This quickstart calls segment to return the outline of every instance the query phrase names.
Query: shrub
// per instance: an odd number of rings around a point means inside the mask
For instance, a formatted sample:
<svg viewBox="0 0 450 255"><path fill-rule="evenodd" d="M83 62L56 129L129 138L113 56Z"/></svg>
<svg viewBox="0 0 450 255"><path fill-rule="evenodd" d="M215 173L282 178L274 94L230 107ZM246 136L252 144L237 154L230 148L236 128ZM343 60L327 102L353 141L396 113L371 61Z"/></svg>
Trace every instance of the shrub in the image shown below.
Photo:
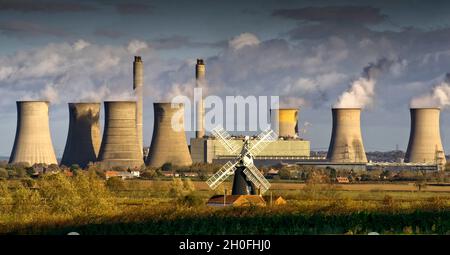
<svg viewBox="0 0 450 255"><path fill-rule="evenodd" d="M12 199L13 197L12 212L19 216L24 216L31 215L39 213L43 213L46 209L41 196L39 192L30 189L25 187L22 184L17 187L17 189L13 192Z"/></svg>
<svg viewBox="0 0 450 255"><path fill-rule="evenodd" d="M195 187L191 180L189 179L185 179L184 181L180 178L173 178L171 184L170 182L169 191L169 196L176 198L179 198L190 194L194 192L195 191Z"/></svg>
<svg viewBox="0 0 450 255"><path fill-rule="evenodd" d="M125 181L120 177L110 177L106 182L106 184L107 188L111 190L111 191L115 191L124 190L126 186L125 183Z"/></svg>
<svg viewBox="0 0 450 255"><path fill-rule="evenodd" d="M203 199L202 201L201 197L194 193L189 193L189 194L182 196L177 199L177 204L189 207L194 207L199 206L203 204Z"/></svg>
<svg viewBox="0 0 450 255"><path fill-rule="evenodd" d="M4 214L9 213L12 207L13 199L11 194L9 190L8 183L5 181L0 181L0 214Z"/></svg>
<svg viewBox="0 0 450 255"><path fill-rule="evenodd" d="M78 215L80 212L80 206L84 199L85 194L82 195L78 194L76 186L70 181L68 177L61 173L56 173L58 174L45 175L40 179L38 184L39 188L40 194L43 198L46 204L50 208L53 213L62 213L72 215Z"/></svg>
<svg viewBox="0 0 450 255"><path fill-rule="evenodd" d="M9 175L7 170L6 169L0 168L0 179L1 179L5 180L9 178Z"/></svg>
<svg viewBox="0 0 450 255"><path fill-rule="evenodd" d="M80 172L73 178L73 183L76 188L78 194L83 200L80 205L80 209L83 214L92 215L97 215L110 212L116 209L115 202L112 196L109 192L105 185L104 181L98 178L95 171L87 172Z"/></svg>
<svg viewBox="0 0 450 255"><path fill-rule="evenodd" d="M174 166L170 163L166 163L164 164L163 164L161 168L163 172L164 171L172 171L173 167Z"/></svg>

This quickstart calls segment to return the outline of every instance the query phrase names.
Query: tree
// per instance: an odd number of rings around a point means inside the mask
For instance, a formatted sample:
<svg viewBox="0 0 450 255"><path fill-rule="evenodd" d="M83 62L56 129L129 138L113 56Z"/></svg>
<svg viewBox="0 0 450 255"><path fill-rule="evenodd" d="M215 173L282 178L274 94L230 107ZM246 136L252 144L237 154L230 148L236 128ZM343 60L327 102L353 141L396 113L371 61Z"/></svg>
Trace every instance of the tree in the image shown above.
<svg viewBox="0 0 450 255"><path fill-rule="evenodd" d="M9 175L7 170L6 169L0 168L0 179L1 179L5 180L9 178Z"/></svg>
<svg viewBox="0 0 450 255"><path fill-rule="evenodd" d="M331 180L335 180L337 176L337 172L336 169L328 167L327 168L329 171L329 177Z"/></svg>
<svg viewBox="0 0 450 255"><path fill-rule="evenodd" d="M426 180L425 178L421 178L417 180L414 184L414 186L416 186L418 190L418 191L422 191L422 189L424 189L427 185Z"/></svg>
<svg viewBox="0 0 450 255"><path fill-rule="evenodd" d="M290 170L285 168L281 168L279 171L279 175L280 179L291 179L291 175Z"/></svg>
<svg viewBox="0 0 450 255"><path fill-rule="evenodd" d="M170 163L166 163L162 165L161 169L164 171L172 171L173 169L173 165Z"/></svg>
<svg viewBox="0 0 450 255"><path fill-rule="evenodd" d="M125 186L125 181L120 177L111 177L106 181L106 185L110 190L115 191L124 190L126 185Z"/></svg>

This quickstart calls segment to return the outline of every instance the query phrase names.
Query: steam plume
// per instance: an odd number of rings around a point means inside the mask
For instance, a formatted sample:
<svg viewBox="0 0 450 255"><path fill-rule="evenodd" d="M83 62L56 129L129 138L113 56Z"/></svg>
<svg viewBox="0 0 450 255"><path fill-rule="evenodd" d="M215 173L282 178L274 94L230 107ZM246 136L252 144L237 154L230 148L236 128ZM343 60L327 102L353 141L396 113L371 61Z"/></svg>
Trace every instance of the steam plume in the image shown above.
<svg viewBox="0 0 450 255"><path fill-rule="evenodd" d="M433 88L428 94L413 98L410 103L410 108L420 108L435 107L444 108L450 106L450 73L447 73L444 80L440 83L433 87Z"/></svg>
<svg viewBox="0 0 450 255"><path fill-rule="evenodd" d="M386 58L380 58L376 63L371 63L364 68L361 77L353 81L349 89L342 94L339 98L337 102L334 106L336 108L364 108L367 106L372 104L375 93L375 86L377 78L380 74L388 71L394 74L400 73L406 64L406 61L394 60Z"/></svg>

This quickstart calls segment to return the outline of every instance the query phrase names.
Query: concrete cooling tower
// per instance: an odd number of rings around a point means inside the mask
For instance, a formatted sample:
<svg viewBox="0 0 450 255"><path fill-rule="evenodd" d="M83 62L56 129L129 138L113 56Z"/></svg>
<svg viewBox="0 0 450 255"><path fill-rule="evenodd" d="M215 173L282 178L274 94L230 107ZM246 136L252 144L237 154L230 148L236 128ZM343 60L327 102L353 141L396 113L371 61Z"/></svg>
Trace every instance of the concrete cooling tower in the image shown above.
<svg viewBox="0 0 450 255"><path fill-rule="evenodd" d="M327 156L327 158L330 162L343 163L365 163L367 160L363 144L360 125L360 115L361 109L357 108L332 108L332 114L333 124L330 144Z"/></svg>
<svg viewBox="0 0 450 255"><path fill-rule="evenodd" d="M271 120L273 124L273 130L277 132L279 137L287 137L296 138L298 135L298 114L299 110L295 108L285 108L281 109L271 109Z"/></svg>
<svg viewBox="0 0 450 255"><path fill-rule="evenodd" d="M103 167L117 167L134 169L135 168L140 168L143 164L143 159L141 155L136 125L136 102L132 101L118 101L114 102L104 102L105 112L105 123L102 141L98 158Z"/></svg>
<svg viewBox="0 0 450 255"><path fill-rule="evenodd" d="M411 122L411 126L409 142L405 158L405 162L418 163L429 163L441 165L444 165L446 161L440 135L439 121L440 109L438 108L410 108Z"/></svg>
<svg viewBox="0 0 450 255"><path fill-rule="evenodd" d="M170 163L174 165L183 166L191 165L192 161L187 144L185 131L184 128L184 108L183 104L175 104L173 109L171 103L154 103L154 129L149 153L146 164L153 167L159 167L166 163Z"/></svg>
<svg viewBox="0 0 450 255"><path fill-rule="evenodd" d="M29 165L33 165L37 163L52 164L57 164L57 161L52 143L49 125L49 102L45 101L17 101L17 110L18 114L16 134L14 144L10 158L8 163L28 163Z"/></svg>
<svg viewBox="0 0 450 255"><path fill-rule="evenodd" d="M100 103L69 103L69 129L64 153L61 161L61 165L70 166L77 163L80 167L85 168L89 162L96 162L100 146L100 126L99 121Z"/></svg>

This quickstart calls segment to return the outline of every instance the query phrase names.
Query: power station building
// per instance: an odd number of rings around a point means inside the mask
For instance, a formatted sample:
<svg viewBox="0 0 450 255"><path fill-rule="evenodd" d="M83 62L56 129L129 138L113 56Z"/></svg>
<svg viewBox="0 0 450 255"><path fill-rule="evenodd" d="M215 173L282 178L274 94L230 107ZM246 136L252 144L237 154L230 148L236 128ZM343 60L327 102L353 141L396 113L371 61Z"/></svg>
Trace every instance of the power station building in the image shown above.
<svg viewBox="0 0 450 255"><path fill-rule="evenodd" d="M133 88L135 92L136 98L136 126L141 158L143 158L143 62L140 56L135 56L133 64Z"/></svg>
<svg viewBox="0 0 450 255"><path fill-rule="evenodd" d="M271 115L272 125L274 129L279 135L279 139L267 145L255 158L256 161L277 162L285 160L301 160L308 159L310 155L310 142L302 139L298 137L298 109L288 108L290 109L271 109ZM214 163L212 162L233 158L236 156L229 153L220 142L213 137L206 137L191 139L191 153L193 162L204 163ZM233 137L233 142L237 143L241 148L245 137L241 136L239 137Z"/></svg>
<svg viewBox="0 0 450 255"><path fill-rule="evenodd" d="M69 166L76 164L83 168L87 166L89 162L96 162L99 151L101 142L100 129L100 124L99 120L100 116L100 103L69 103L69 129L66 144L61 162L61 165Z"/></svg>
<svg viewBox="0 0 450 255"><path fill-rule="evenodd" d="M17 125L15 139L12 151L9 159L9 163L24 163L32 165L40 163L47 164L58 164L54 150L50 133L49 122L49 101L19 101L16 103L17 107Z"/></svg>
<svg viewBox="0 0 450 255"><path fill-rule="evenodd" d="M410 108L411 120L411 126L409 142L405 157L405 162L416 163L423 163L436 164L442 167L446 162L445 155L441 140L439 123L440 109L438 108Z"/></svg>
<svg viewBox="0 0 450 255"><path fill-rule="evenodd" d="M139 146L139 140L136 125L136 102L132 101L110 101L108 102L104 102L105 114L105 123L102 141L99 153L98 159L101 163L103 167L116 167L134 169L139 168L144 164L143 159L141 156L141 149Z"/></svg>
<svg viewBox="0 0 450 255"><path fill-rule="evenodd" d="M148 157L147 155L146 165L153 167L161 167L163 164L168 163L179 166L187 166L192 164L192 161L187 142L184 126L184 104L158 103L154 103L154 126L151 144Z"/></svg>
<svg viewBox="0 0 450 255"><path fill-rule="evenodd" d="M357 108L332 108L332 122L333 122L331 138L327 156L327 161L334 163L367 163L367 159L364 148L360 124L360 117L361 109Z"/></svg>

